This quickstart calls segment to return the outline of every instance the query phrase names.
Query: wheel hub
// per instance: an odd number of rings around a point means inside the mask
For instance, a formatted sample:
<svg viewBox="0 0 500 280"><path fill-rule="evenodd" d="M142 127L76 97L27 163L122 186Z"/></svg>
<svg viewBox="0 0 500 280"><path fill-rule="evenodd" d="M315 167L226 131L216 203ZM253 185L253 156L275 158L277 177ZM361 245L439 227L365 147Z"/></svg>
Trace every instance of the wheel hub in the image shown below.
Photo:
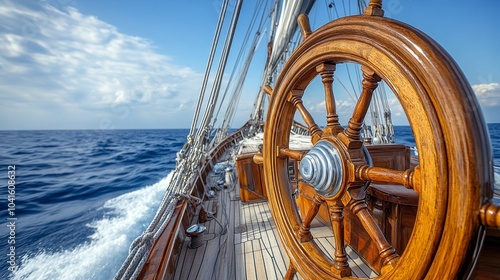
<svg viewBox="0 0 500 280"><path fill-rule="evenodd" d="M318 193L326 197L332 197L338 194L342 186L344 175L344 171L341 154L335 145L325 139L317 142L315 146L307 153L301 161L299 167L299 171L304 181L308 184L315 188Z"/></svg>

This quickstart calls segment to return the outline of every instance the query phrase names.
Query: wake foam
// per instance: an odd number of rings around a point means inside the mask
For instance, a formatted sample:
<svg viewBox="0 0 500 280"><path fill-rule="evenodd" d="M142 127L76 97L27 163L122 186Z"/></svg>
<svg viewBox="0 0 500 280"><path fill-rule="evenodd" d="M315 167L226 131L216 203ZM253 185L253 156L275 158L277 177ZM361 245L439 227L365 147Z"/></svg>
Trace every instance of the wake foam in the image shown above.
<svg viewBox="0 0 500 280"><path fill-rule="evenodd" d="M89 237L90 241L84 243L71 250L64 250L51 253L41 252L34 256L23 258L21 266L11 279L104 279L108 280L113 278L128 255L129 247L133 240L145 230L154 216L172 177L173 171L166 177L152 185L122 195L105 202L103 206L105 213L102 219L87 225L96 231Z"/></svg>

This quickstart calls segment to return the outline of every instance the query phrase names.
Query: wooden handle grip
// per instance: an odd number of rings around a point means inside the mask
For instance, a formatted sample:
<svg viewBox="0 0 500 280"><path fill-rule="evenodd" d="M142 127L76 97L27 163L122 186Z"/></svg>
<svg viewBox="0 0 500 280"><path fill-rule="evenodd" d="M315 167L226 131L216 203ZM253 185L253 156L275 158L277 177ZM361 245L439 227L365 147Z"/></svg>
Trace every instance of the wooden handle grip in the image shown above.
<svg viewBox="0 0 500 280"><path fill-rule="evenodd" d="M499 205L500 200L495 200L492 202L488 202L484 204L483 205L480 210L480 220L483 225L489 227L500 229L500 203Z"/></svg>

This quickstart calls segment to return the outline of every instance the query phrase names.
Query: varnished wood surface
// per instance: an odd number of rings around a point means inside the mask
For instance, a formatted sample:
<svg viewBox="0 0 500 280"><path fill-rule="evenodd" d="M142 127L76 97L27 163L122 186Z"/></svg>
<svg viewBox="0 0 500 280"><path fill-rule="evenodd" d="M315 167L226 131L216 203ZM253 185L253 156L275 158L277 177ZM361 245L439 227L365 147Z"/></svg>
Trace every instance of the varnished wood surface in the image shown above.
<svg viewBox="0 0 500 280"><path fill-rule="evenodd" d="M246 153L237 156L235 164L236 169L238 173L238 178L240 189L240 194L242 202L257 201L262 201L267 200L267 193L264 180L262 164L258 164L254 162L253 158L256 153Z"/></svg>
<svg viewBox="0 0 500 280"><path fill-rule="evenodd" d="M417 207L418 203L418 194L411 190L407 189L400 185L396 185L382 184L372 183L368 189L367 188L367 193L379 199L393 204L402 205L406 205L410 206Z"/></svg>
<svg viewBox="0 0 500 280"><path fill-rule="evenodd" d="M334 171L325 164L314 171L336 172L332 175L342 179L340 185L326 193L320 188L317 192L330 205L343 205L355 215L344 220L358 219L369 237L376 245L382 264L380 279L452 279L466 277L476 258L482 240L476 237L484 232L483 226L500 227L500 206L488 203L492 193L491 145L479 105L468 82L451 57L433 40L413 27L393 20L382 18L381 1L372 1L364 16L347 17L331 22L311 33L303 30L307 37L290 57L273 87L266 120L262 158L265 170L269 201L276 225L291 261L289 275L297 274L314 279L341 277L344 271L317 249L318 239L310 240L297 232L302 226L302 216L316 211L315 205L299 214L287 173L290 152L284 153L289 145L289 130L296 115L302 118L310 133L312 143L329 142L337 154ZM390 87L404 108L414 135L419 155L418 165L386 168L371 167L365 155L364 145L359 136L373 91L381 78ZM361 66L363 78L360 97L345 129L341 132L335 127L320 128L307 107L306 89L313 79L322 75L321 64L337 65L347 61ZM366 186L371 179L387 184L401 184L419 195L415 226L403 254L398 256L382 230L366 204ZM338 209L330 207L328 211L332 219L339 220ZM327 106L327 119L333 120L335 107ZM330 86L325 86L326 101L330 100ZM392 228L399 228L403 221L395 219ZM385 196L385 202L393 199L405 195L401 193L395 197ZM468 134L457 128L468 128ZM333 231L343 226L332 225ZM384 190L376 193L383 196ZM302 18L302 26L307 26Z"/></svg>

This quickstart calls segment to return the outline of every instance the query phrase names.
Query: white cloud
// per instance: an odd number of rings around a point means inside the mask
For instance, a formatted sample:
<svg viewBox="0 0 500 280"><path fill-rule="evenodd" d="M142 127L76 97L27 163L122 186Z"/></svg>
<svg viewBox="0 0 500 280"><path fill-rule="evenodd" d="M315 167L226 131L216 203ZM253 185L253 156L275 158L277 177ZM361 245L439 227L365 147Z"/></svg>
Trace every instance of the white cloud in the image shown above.
<svg viewBox="0 0 500 280"><path fill-rule="evenodd" d="M490 83L486 84L482 84L472 85L472 87L482 107L490 107L499 106L500 104L500 84L498 83Z"/></svg>
<svg viewBox="0 0 500 280"><path fill-rule="evenodd" d="M50 119L67 118L65 124L69 123L78 125L78 119L84 118L96 120L85 122L98 124L102 118L114 117L111 108L118 105L127 105L133 111L134 106L141 106L141 110L152 110L163 104L171 108L183 108L185 113L183 120L187 120L185 124L176 123L182 127L187 127L192 116L193 104L192 100L197 98L201 76L190 68L174 65L169 57L156 53L153 43L143 38L131 36L118 32L117 28L92 16L82 14L74 8L57 9L40 1L5 1L0 8L0 106L0 115L3 119L13 113L22 114L23 118L11 118L10 124L0 128L8 129L39 128L36 111L53 117ZM166 127L169 117L168 112L163 113L164 120L156 120L158 127ZM94 127L58 127L62 128L96 128ZM140 123L139 119L133 123Z"/></svg>

